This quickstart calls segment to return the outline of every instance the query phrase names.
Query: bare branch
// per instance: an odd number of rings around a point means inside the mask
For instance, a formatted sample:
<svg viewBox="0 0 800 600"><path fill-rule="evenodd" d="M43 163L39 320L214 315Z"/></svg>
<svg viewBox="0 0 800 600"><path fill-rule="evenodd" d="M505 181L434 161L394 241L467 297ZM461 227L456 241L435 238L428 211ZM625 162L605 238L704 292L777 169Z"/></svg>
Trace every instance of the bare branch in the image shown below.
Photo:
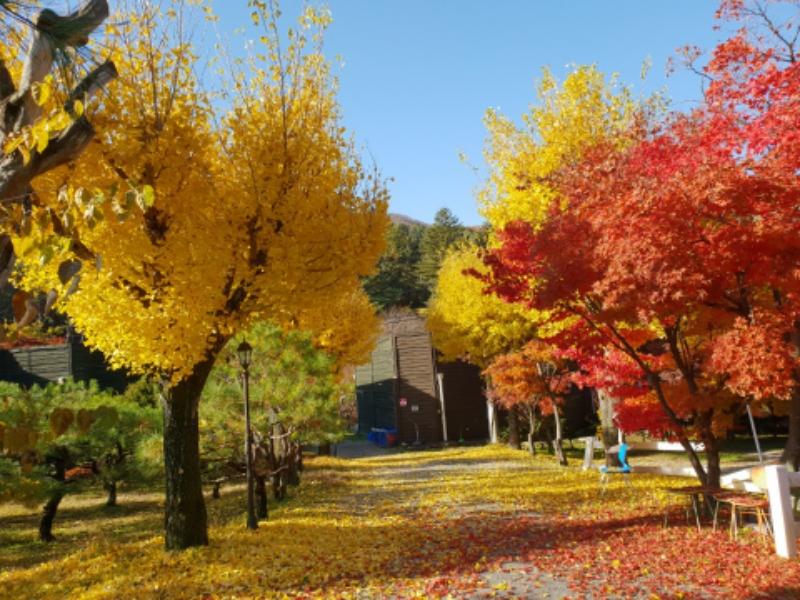
<svg viewBox="0 0 800 600"><path fill-rule="evenodd" d="M93 137L94 131L91 125L84 116L73 123L52 140L41 154L34 153L28 163L23 165L21 156L17 153L5 156L0 162L0 202L9 202L23 195L33 179L38 175L64 164L76 158Z"/></svg>
<svg viewBox="0 0 800 600"><path fill-rule="evenodd" d="M93 137L94 131L90 123L84 116L75 121L48 144L42 153L34 152L28 164L23 165L19 152L0 158L0 203L13 201L21 197L30 183L35 177L76 158ZM87 75L76 87L70 95L66 108L71 113L74 101L80 97L93 94L117 76L117 71L112 61L106 61Z"/></svg>
<svg viewBox="0 0 800 600"><path fill-rule="evenodd" d="M12 78L3 60L0 58L0 101L3 101L15 93L15 87Z"/></svg>
<svg viewBox="0 0 800 600"><path fill-rule="evenodd" d="M65 108L71 114L73 105L76 100L82 100L87 97L91 97L103 88L118 76L117 69L112 61L108 60L88 74L75 88L71 93Z"/></svg>
<svg viewBox="0 0 800 600"><path fill-rule="evenodd" d="M88 0L82 7L67 15L61 16L49 9L42 10L36 18L35 25L26 57L18 92L10 102L22 105L22 111L15 127L19 128L32 124L42 111L33 99L31 91L33 84L42 81L52 68L54 49L83 46L88 42L89 35L108 17L109 11L107 0Z"/></svg>

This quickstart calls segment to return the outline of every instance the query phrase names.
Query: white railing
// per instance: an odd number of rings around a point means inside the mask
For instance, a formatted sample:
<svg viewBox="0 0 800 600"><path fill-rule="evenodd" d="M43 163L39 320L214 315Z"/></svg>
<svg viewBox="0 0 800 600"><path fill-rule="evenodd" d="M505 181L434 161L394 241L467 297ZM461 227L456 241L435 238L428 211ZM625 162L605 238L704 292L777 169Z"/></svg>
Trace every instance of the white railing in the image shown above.
<svg viewBox="0 0 800 600"><path fill-rule="evenodd" d="M765 468L767 489L770 505L771 518L775 541L776 552L780 557L793 558L797 556L797 540L800 535L800 522L795 522L792 504L791 488L800 486L800 472L790 472L782 465L770 465Z"/></svg>

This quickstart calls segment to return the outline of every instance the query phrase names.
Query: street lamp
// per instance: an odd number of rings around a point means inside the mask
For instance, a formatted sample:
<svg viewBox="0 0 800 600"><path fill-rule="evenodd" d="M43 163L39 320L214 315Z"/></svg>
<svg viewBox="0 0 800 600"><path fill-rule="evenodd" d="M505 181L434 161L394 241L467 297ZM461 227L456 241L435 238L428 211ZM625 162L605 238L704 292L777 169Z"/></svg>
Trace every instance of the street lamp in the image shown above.
<svg viewBox="0 0 800 600"><path fill-rule="evenodd" d="M250 421L249 392L249 368L252 356L252 348L245 340L236 349L239 362L242 368L243 390L244 396L245 418L245 456L247 488L247 527L250 529L257 529L258 525L255 513L254 492L252 462L252 441Z"/></svg>

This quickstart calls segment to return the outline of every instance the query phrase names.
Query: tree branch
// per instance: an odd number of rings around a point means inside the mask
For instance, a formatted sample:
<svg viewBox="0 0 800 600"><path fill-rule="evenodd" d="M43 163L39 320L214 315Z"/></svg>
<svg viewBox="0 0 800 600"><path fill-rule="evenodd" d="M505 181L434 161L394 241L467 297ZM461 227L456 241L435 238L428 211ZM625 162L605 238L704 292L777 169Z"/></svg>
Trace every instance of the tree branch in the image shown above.
<svg viewBox="0 0 800 600"><path fill-rule="evenodd" d="M22 158L19 152L0 158L0 203L13 201L19 198L30 183L35 177L76 158L94 136L94 130L85 116L81 116L49 143L42 153L34 152L26 165L22 165ZM75 100L94 93L118 76L115 65L111 61L107 61L88 74L75 88L70 95L66 109L71 112Z"/></svg>
<svg viewBox="0 0 800 600"><path fill-rule="evenodd" d="M18 92L11 98L10 103L22 107L15 128L19 129L33 123L40 115L41 109L33 99L32 86L36 83L41 82L52 68L55 49L83 46L88 42L89 35L108 17L109 11L107 0L88 0L82 7L67 15L61 16L49 9L42 10L36 18L35 25L26 57Z"/></svg>
<svg viewBox="0 0 800 600"><path fill-rule="evenodd" d="M11 75L3 60L0 58L0 101L3 101L15 93L15 87Z"/></svg>
<svg viewBox="0 0 800 600"><path fill-rule="evenodd" d="M69 98L65 106L65 110L71 114L75 100L84 100L84 98L91 97L103 88L118 76L118 72L113 61L107 60L84 77L84 78L74 89L70 94Z"/></svg>
<svg viewBox="0 0 800 600"><path fill-rule="evenodd" d="M55 139L51 140L42 153L34 153L27 164L23 164L22 158L18 152L4 157L0 162L0 203L19 201L25 194L31 182L36 176L75 159L93 137L94 131L90 123L85 117L81 117L60 133Z"/></svg>

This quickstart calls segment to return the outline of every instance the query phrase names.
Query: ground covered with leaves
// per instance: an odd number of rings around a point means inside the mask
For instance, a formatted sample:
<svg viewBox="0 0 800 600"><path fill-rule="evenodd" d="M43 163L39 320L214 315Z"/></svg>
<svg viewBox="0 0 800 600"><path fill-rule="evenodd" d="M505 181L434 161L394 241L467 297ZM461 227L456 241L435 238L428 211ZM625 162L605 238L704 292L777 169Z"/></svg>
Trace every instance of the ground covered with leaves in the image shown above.
<svg viewBox="0 0 800 600"><path fill-rule="evenodd" d="M529 458L523 453L494 446L407 453L355 460L320 458L310 459L303 482L284 503L271 507L270 519L252 533L244 528L242 487L223 490L222 500L209 500L211 546L179 553L166 553L162 548L159 494L122 495L119 509L102 509L100 496L67 499L54 528L59 541L46 546L35 542L36 512L13 506L0 507L0 596L11 598L259 598L263 597L402 598L455 597L460 598L800 598L800 561L783 561L753 532L733 542L725 530L697 529L687 525L680 506L663 489L688 481L634 474L631 488L616 480L603 495L595 472L556 468L551 457ZM671 526L663 528L664 509L671 506Z"/></svg>

